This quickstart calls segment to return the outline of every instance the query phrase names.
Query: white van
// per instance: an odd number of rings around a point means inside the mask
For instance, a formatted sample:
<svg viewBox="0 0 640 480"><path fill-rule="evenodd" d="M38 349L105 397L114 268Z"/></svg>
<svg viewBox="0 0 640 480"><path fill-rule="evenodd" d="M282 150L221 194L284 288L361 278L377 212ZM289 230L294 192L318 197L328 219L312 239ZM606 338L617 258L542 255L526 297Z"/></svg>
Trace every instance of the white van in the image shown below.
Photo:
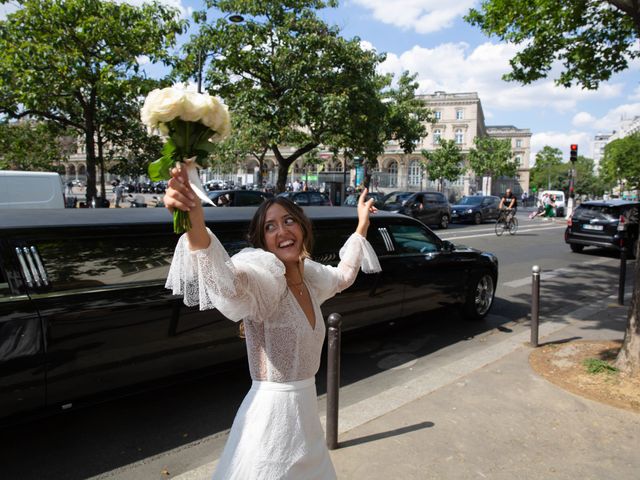
<svg viewBox="0 0 640 480"><path fill-rule="evenodd" d="M539 199L542 199L545 194L553 195L555 196L556 214L557 217L561 217L565 215L566 206L565 195L563 191L551 190L544 190L539 193Z"/></svg>
<svg viewBox="0 0 640 480"><path fill-rule="evenodd" d="M58 173L46 172L14 171L0 171L0 208L20 209L27 208L65 208L65 203L63 185L62 179Z"/></svg>

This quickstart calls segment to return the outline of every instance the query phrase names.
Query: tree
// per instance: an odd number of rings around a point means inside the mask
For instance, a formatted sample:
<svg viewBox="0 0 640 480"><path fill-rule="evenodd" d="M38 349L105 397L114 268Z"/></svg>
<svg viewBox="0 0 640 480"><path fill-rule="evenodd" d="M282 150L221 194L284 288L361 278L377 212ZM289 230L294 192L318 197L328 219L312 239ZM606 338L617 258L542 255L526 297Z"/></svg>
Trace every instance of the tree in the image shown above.
<svg viewBox="0 0 640 480"><path fill-rule="evenodd" d="M536 155L535 165L530 171L530 184L539 190L550 189L560 190L562 186L562 172L568 168L562 165L562 153L560 149L555 148L548 146L544 146Z"/></svg>
<svg viewBox="0 0 640 480"><path fill-rule="evenodd" d="M626 69L631 61L640 56L636 41L640 36L640 2L633 0L609 0L604 2L593 0L571 0L567 1L541 0L532 1L522 0L484 0L481 11L471 10L466 20L479 26L488 34L494 34L504 40L525 45L524 49L511 60L512 72L505 77L525 84L547 76L555 59L563 60L564 70L556 82L567 87L574 82L588 89L596 89L601 81L609 79L612 74ZM623 344L616 362L617 367L631 375L640 375L640 262L635 263L635 286ZM629 173L633 177L633 165ZM621 172L625 177L628 172Z"/></svg>
<svg viewBox="0 0 640 480"><path fill-rule="evenodd" d="M96 196L96 163L98 152L99 135L105 135L109 128L101 114L105 109L115 111L113 85L117 84L119 89L126 89L129 84L127 80L144 78L139 71L138 57L145 55L153 62L169 60L168 48L174 45L177 35L182 33L185 23L178 19L179 11L154 2L138 7L102 0L19 0L21 8L0 22L0 113L15 119L28 117L49 120L84 135L86 147L87 173L87 202Z"/></svg>
<svg viewBox="0 0 640 480"><path fill-rule="evenodd" d="M356 156L374 159L383 151L387 107L383 104L381 90L389 83L388 79L377 74L376 68L385 57L363 49L358 38L348 40L341 37L337 28L329 26L317 16L317 10L337 4L334 0L290 0L279 2L264 0L208 0L206 6L218 8L223 14L241 14L246 20L241 24L234 24L219 18L214 28L202 28L199 34L186 49L187 55L193 57L200 46L205 45L216 55L206 71L207 90L223 97L234 113L239 110L268 135L270 148L278 163L277 191L284 189L289 168L301 156L321 145L340 150L347 159ZM193 66L200 64L192 60L184 64Z"/></svg>
<svg viewBox="0 0 640 480"><path fill-rule="evenodd" d="M63 143L64 131L50 122L39 122L24 120L17 122L0 122L0 170L55 171L63 174L65 169L60 170L62 161L67 160L70 149Z"/></svg>
<svg viewBox="0 0 640 480"><path fill-rule="evenodd" d="M477 177L488 177L489 179L502 176L507 177L513 177L517 170L517 166L512 159L511 142L507 139L501 139L485 136L477 136L474 140L475 148L471 148L468 155L469 165L471 169ZM491 190L490 182L486 189L486 194L490 194Z"/></svg>
<svg viewBox="0 0 640 480"><path fill-rule="evenodd" d="M640 34L640 2L629 0L570 0L566 1L552 0L484 0L480 10L472 9L464 19L471 24L478 26L488 35L495 35L500 39L523 47L510 61L512 71L505 75L504 79L528 84L547 76L556 60L562 61L563 69L555 83L568 87L575 83L589 89L596 89L600 82L608 80L612 74L626 69L632 60L640 56L640 52L637 48L637 41Z"/></svg>
<svg viewBox="0 0 640 480"><path fill-rule="evenodd" d="M601 164L601 169L605 178L612 182L620 184L624 182L628 189L636 189L640 188L640 133L634 133L634 134L612 141L605 146L604 157Z"/></svg>
<svg viewBox="0 0 640 480"><path fill-rule="evenodd" d="M434 179L438 179L440 184L439 191L443 191L443 184L444 180L455 181L463 172L463 168L462 164L464 159L459 147L454 140L445 140L441 138L439 141L439 146L433 151L422 150L422 154L427 161L426 167L429 177Z"/></svg>

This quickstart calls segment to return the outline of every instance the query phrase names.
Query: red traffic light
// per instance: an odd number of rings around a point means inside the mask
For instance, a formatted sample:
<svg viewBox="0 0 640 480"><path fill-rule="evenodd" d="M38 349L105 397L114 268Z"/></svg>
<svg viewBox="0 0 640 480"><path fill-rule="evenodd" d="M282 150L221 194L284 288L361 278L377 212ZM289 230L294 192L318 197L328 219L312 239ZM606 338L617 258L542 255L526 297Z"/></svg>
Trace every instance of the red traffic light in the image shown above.
<svg viewBox="0 0 640 480"><path fill-rule="evenodd" d="M578 149L578 145L576 144L571 144L570 147L570 160L571 162L575 162L577 161Z"/></svg>

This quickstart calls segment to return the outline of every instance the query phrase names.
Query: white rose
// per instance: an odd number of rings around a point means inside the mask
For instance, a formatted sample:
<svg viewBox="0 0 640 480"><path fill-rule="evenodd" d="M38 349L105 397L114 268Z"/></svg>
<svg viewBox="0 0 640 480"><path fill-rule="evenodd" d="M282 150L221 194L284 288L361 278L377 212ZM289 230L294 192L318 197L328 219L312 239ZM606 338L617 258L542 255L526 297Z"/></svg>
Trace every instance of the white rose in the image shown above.
<svg viewBox="0 0 640 480"><path fill-rule="evenodd" d="M141 116L143 123L151 129L156 128L159 122L168 122L181 115L183 107L183 100L185 92L179 89L170 87L162 89L157 89L150 92L146 99L141 111Z"/></svg>
<svg viewBox="0 0 640 480"><path fill-rule="evenodd" d="M230 118L227 107L214 97L209 97L210 103L210 107L201 121L207 126L216 132L215 139L219 140L227 136L230 132Z"/></svg>
<svg viewBox="0 0 640 480"><path fill-rule="evenodd" d="M180 116L181 120L195 122L200 121L209 109L209 103L208 99L209 95L192 92L185 92L183 103L183 108Z"/></svg>

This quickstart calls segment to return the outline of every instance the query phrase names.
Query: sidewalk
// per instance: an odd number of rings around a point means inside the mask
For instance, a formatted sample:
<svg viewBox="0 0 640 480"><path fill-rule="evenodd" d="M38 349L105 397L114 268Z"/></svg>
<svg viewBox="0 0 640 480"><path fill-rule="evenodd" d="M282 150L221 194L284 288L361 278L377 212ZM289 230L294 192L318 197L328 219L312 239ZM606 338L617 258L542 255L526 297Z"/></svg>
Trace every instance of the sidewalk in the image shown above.
<svg viewBox="0 0 640 480"><path fill-rule="evenodd" d="M579 480L637 480L640 467L640 414L599 403L572 394L548 382L533 371L529 364L530 330L526 329L501 341L487 346L448 364L440 364L428 372L356 403L339 408L339 449L330 452L340 480L399 480L452 479L537 480L542 479ZM626 325L631 289L627 289L624 307L616 304L617 296L602 298L566 315L540 320L539 345L555 341L583 339L606 340L622 339ZM210 479L216 464L215 460L172 478L182 480ZM319 406L323 410L325 399L320 397Z"/></svg>
<svg viewBox="0 0 640 480"><path fill-rule="evenodd" d="M340 449L330 452L340 479L474 479L478 478L531 480L536 479L638 479L640 464L637 447L640 443L640 415L576 396L548 382L536 374L529 365L529 331L514 336L519 340L512 352L490 361L491 355L466 374L460 375L445 385L438 385L428 393L353 428L349 428L339 436ZM610 297L565 316L541 324L540 343L570 339L622 339L629 302L625 307L615 306L615 297ZM350 422L350 412L340 411L340 422ZM421 388L417 383L406 388Z"/></svg>

